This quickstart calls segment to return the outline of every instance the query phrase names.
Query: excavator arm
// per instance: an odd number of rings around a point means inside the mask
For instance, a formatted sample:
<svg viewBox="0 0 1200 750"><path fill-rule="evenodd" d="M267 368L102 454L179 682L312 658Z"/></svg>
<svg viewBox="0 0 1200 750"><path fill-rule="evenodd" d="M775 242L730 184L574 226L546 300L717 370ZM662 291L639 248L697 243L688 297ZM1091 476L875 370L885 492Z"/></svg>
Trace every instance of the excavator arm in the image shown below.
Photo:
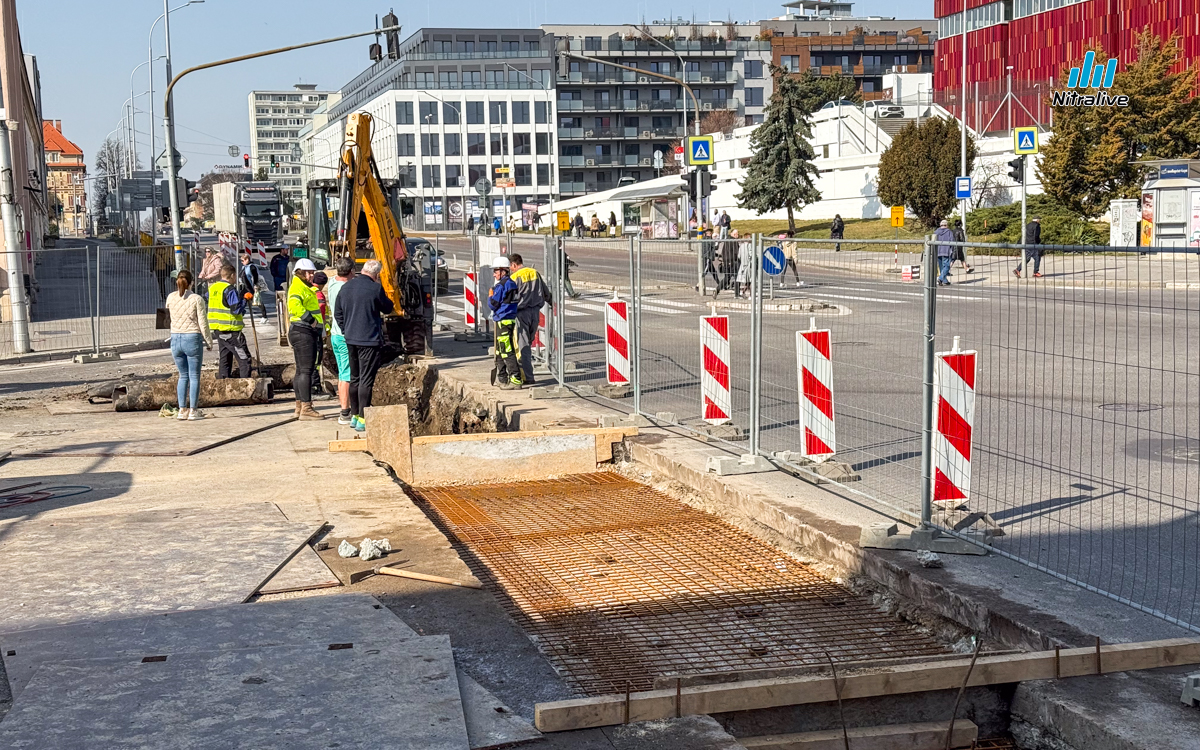
<svg viewBox="0 0 1200 750"><path fill-rule="evenodd" d="M382 265L380 281L385 293L393 303L396 315L403 316L405 308L399 270L407 255L404 235L392 212L386 196L381 188L371 148L371 134L372 118L368 113L360 112L349 115L339 166L340 205L346 209L340 212L336 240L330 245L334 258L347 254L359 262L357 250L359 218L364 215L374 256Z"/></svg>

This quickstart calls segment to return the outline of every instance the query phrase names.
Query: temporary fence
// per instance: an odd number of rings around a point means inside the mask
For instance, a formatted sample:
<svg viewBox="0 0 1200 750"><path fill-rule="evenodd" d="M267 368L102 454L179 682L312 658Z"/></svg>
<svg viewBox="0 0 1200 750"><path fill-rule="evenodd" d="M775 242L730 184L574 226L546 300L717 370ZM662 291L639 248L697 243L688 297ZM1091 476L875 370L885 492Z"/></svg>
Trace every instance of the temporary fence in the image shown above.
<svg viewBox="0 0 1200 750"><path fill-rule="evenodd" d="M950 272L950 286L939 285L938 246L958 255L958 243L782 240L755 237L724 241L559 239L547 244L544 269L557 292L550 346L561 359L550 368L568 387L608 385L612 353L607 351L609 300L627 303L629 394L606 392L623 409L723 442L740 453L760 454L795 471L813 471L817 460L843 461L860 481L833 485L899 520L970 539L954 520L984 513L994 552L1200 633L1200 453L1200 256L1195 248L1037 247L1042 267L1017 270L1017 257L1032 247L972 244ZM763 247L780 244L788 261L782 278L768 278L761 268ZM564 297L566 256L577 298Z"/></svg>

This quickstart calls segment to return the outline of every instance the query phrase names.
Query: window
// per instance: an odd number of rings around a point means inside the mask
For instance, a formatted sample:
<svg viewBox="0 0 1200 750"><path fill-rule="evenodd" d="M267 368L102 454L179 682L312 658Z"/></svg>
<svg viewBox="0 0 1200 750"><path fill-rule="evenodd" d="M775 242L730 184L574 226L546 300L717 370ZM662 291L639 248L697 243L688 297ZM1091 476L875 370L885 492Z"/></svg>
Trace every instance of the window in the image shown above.
<svg viewBox="0 0 1200 750"><path fill-rule="evenodd" d="M667 75L672 75L672 64L668 61L663 61L661 62L651 62L649 68L650 72L655 72Z"/></svg>
<svg viewBox="0 0 1200 750"><path fill-rule="evenodd" d="M438 102L419 102L419 115L420 119L418 124L423 124L433 125L438 124Z"/></svg>
<svg viewBox="0 0 1200 750"><path fill-rule="evenodd" d="M584 38L584 50L602 50L602 41L600 36L589 36Z"/></svg>
<svg viewBox="0 0 1200 750"><path fill-rule="evenodd" d="M756 60L746 60L744 63L744 78L749 79L761 79L763 76L763 68L762 61Z"/></svg>
<svg viewBox="0 0 1200 750"><path fill-rule="evenodd" d="M519 187L532 185L532 165L526 164L517 164L515 167L515 184Z"/></svg>
<svg viewBox="0 0 1200 750"><path fill-rule="evenodd" d="M723 79L727 73L727 61L722 60L712 62L712 74L714 78L719 78Z"/></svg>
<svg viewBox="0 0 1200 750"><path fill-rule="evenodd" d="M443 103L442 111L444 124L451 125L459 124L460 120L459 115L459 104Z"/></svg>
<svg viewBox="0 0 1200 750"><path fill-rule="evenodd" d="M652 118L652 127L656 130L664 130L673 127L675 118L667 116L657 116ZM636 126L636 122L632 124Z"/></svg>
<svg viewBox="0 0 1200 750"><path fill-rule="evenodd" d="M759 107L763 106L763 89L760 87L747 87L745 90L745 105L750 106Z"/></svg>
<svg viewBox="0 0 1200 750"><path fill-rule="evenodd" d="M485 139L485 134L481 133L467 133L467 151L468 155L486 156Z"/></svg>
<svg viewBox="0 0 1200 750"><path fill-rule="evenodd" d="M401 125L409 125L414 124L413 111L413 107L412 102L397 102L397 123Z"/></svg>
<svg viewBox="0 0 1200 750"><path fill-rule="evenodd" d="M530 103L525 101L516 101L512 103L512 119L514 124L529 124L530 118Z"/></svg>
<svg viewBox="0 0 1200 750"><path fill-rule="evenodd" d="M564 101L577 101L582 99L582 94L580 90L562 89L558 89L558 99Z"/></svg>
<svg viewBox="0 0 1200 750"><path fill-rule="evenodd" d="M550 136L546 133L537 133L535 137L536 145L536 151L537 155L550 155Z"/></svg>
<svg viewBox="0 0 1200 750"><path fill-rule="evenodd" d="M596 173L596 179L597 183L608 183L610 180L610 174L606 171L601 171Z"/></svg>
<svg viewBox="0 0 1200 750"><path fill-rule="evenodd" d="M490 124L507 124L507 101L491 101L489 104L489 120Z"/></svg>
<svg viewBox="0 0 1200 750"><path fill-rule="evenodd" d="M481 72L477 70L472 70L470 71L462 71L461 75L463 88L482 88L482 79Z"/></svg>
<svg viewBox="0 0 1200 750"><path fill-rule="evenodd" d="M484 102L480 101L467 101L466 107L467 124L484 124Z"/></svg>
<svg viewBox="0 0 1200 750"><path fill-rule="evenodd" d="M462 176L462 166L455 164L453 165L446 165L445 170L445 179L447 187L459 187Z"/></svg>
<svg viewBox="0 0 1200 750"><path fill-rule="evenodd" d="M485 73L485 79L487 84L487 88L504 88L505 75L503 70L487 70Z"/></svg>
<svg viewBox="0 0 1200 750"><path fill-rule="evenodd" d="M426 188L436 188L441 187L440 165L424 165L422 168L422 186Z"/></svg>
<svg viewBox="0 0 1200 750"><path fill-rule="evenodd" d="M508 155L508 141L503 132L494 132L490 134L490 151L491 155Z"/></svg>
<svg viewBox="0 0 1200 750"><path fill-rule="evenodd" d="M641 152L640 144L634 143L627 143L625 146L625 155L639 156Z"/></svg>
<svg viewBox="0 0 1200 750"><path fill-rule="evenodd" d="M669 101L673 99L673 91L670 89L653 89L651 92L651 98L655 101Z"/></svg>
<svg viewBox="0 0 1200 750"><path fill-rule="evenodd" d="M560 155L565 156L583 156L583 146L576 144L560 144Z"/></svg>
<svg viewBox="0 0 1200 750"><path fill-rule="evenodd" d="M549 106L549 102L543 102L535 102L535 124L545 124L548 122Z"/></svg>
<svg viewBox="0 0 1200 750"><path fill-rule="evenodd" d="M439 71L438 77L439 79L439 87L446 89L454 89L458 88L459 80L459 76L458 71Z"/></svg>
<svg viewBox="0 0 1200 750"><path fill-rule="evenodd" d="M780 65L786 72L793 73L800 71L800 63L798 55L785 55L780 57Z"/></svg>
<svg viewBox="0 0 1200 750"><path fill-rule="evenodd" d="M431 71L429 72L420 72L416 73L416 80L418 88L434 88L436 85L436 74Z"/></svg>
<svg viewBox="0 0 1200 750"><path fill-rule="evenodd" d="M593 92L594 94L594 105L598 108L605 108L609 106L610 98L610 92L606 90L598 90Z"/></svg>
<svg viewBox="0 0 1200 750"><path fill-rule="evenodd" d="M700 71L700 62L685 62L685 68L687 72L696 73Z"/></svg>
<svg viewBox="0 0 1200 750"><path fill-rule="evenodd" d="M870 81L862 81L862 92L873 92L876 90L874 82Z"/></svg>
<svg viewBox="0 0 1200 750"><path fill-rule="evenodd" d="M624 100L628 102L638 102L638 89L624 89Z"/></svg>
<svg viewBox="0 0 1200 750"><path fill-rule="evenodd" d="M474 185L479 179L487 177L487 166L482 164L469 164L467 172L469 184Z"/></svg>
<svg viewBox="0 0 1200 750"><path fill-rule="evenodd" d="M520 52L520 41L503 41L503 50L507 52Z"/></svg>
<svg viewBox="0 0 1200 750"><path fill-rule="evenodd" d="M435 133L433 134L421 134L421 151L423 156L439 156L439 135Z"/></svg>
<svg viewBox="0 0 1200 750"><path fill-rule="evenodd" d="M397 155L403 157L412 157L416 156L415 147L415 138L414 134L399 134L398 139Z"/></svg>
<svg viewBox="0 0 1200 750"><path fill-rule="evenodd" d="M531 155L531 138L529 133L513 133L513 151L514 155Z"/></svg>
<svg viewBox="0 0 1200 750"><path fill-rule="evenodd" d="M862 64L865 70L873 68L876 69L882 68L883 63L882 60L882 56L876 55L864 55L862 58Z"/></svg>
<svg viewBox="0 0 1200 750"><path fill-rule="evenodd" d="M550 186L550 168L548 164L538 164L536 173L537 179L537 185L542 186Z"/></svg>

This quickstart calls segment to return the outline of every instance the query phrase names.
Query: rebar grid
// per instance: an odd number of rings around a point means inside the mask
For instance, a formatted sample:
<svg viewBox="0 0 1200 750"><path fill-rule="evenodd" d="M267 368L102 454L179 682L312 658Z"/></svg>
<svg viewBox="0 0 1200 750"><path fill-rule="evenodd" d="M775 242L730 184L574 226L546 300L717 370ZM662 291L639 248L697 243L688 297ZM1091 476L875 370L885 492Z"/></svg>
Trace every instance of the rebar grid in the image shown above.
<svg viewBox="0 0 1200 750"><path fill-rule="evenodd" d="M716 518L615 474L599 473L548 481L416 489L417 501L433 513L468 551L476 574L504 591L503 603L516 620L532 634L549 659L583 692L598 694L651 688L657 675L732 671L825 663L827 653L837 660L866 660L943 653L947 650L928 636L878 611L870 601L823 577L805 565Z"/></svg>

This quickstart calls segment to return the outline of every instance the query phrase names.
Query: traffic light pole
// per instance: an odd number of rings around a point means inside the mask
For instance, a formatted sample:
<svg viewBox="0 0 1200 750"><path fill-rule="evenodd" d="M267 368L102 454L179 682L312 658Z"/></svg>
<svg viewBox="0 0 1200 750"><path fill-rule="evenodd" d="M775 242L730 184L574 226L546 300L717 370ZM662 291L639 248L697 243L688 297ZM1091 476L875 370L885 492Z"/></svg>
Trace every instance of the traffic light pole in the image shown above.
<svg viewBox="0 0 1200 750"><path fill-rule="evenodd" d="M1019 239L1022 246L1022 261L1020 265L1023 269L1025 278L1030 281L1032 277L1029 273L1028 264L1028 248L1024 247L1026 238L1027 190L1026 186L1027 180L1027 157L1023 155L1020 157L1021 163L1020 168L1021 178L1021 235Z"/></svg>
<svg viewBox="0 0 1200 750"><path fill-rule="evenodd" d="M175 158L175 146L171 100L173 89L180 80L188 74L202 70L305 48L401 30L399 25L368 31L258 52L202 64L186 69L171 79L164 94L164 129L166 140L167 172L172 234L177 270L183 268L183 252L181 238L180 215L178 208L178 192L176 181L178 169Z"/></svg>

